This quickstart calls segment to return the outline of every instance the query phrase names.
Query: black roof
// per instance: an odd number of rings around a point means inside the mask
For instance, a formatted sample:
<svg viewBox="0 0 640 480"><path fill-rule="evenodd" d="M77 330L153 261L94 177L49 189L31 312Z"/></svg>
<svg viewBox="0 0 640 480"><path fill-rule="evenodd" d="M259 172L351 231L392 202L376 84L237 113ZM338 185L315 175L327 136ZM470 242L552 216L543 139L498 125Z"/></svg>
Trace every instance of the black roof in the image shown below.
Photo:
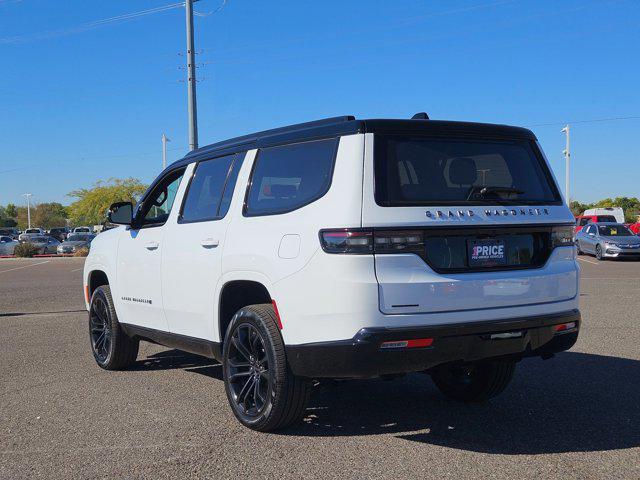
<svg viewBox="0 0 640 480"><path fill-rule="evenodd" d="M449 121L422 119L377 119L357 120L352 116L340 116L277 128L234 138L202 147L190 152L182 159L174 163L168 168L172 169L203 158L230 154L253 149L325 138L361 133L414 134L440 136L452 135L491 138L518 138L536 140L535 135L528 129L504 125L468 122Z"/></svg>

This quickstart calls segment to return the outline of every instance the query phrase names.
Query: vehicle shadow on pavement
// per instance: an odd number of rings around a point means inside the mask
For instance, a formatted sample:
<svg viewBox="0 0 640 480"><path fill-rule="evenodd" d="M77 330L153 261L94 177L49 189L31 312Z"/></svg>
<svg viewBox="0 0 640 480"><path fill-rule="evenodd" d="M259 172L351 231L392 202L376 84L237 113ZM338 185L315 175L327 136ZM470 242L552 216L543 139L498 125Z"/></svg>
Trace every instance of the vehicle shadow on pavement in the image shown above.
<svg viewBox="0 0 640 480"><path fill-rule="evenodd" d="M399 439L489 454L536 454L624 449L640 446L640 361L574 352L565 352L548 361L528 358L519 364L513 382L502 395L484 404L464 404L448 400L439 393L426 374L413 374L393 381L367 380L322 383L315 387L303 423L279 433L286 435L315 436L354 436L396 433Z"/></svg>
<svg viewBox="0 0 640 480"><path fill-rule="evenodd" d="M130 370L156 370L183 369L187 371L202 374L222 381L222 369L220 364L215 360L205 357L185 352L178 350L172 349L150 355L143 359L138 361Z"/></svg>
<svg viewBox="0 0 640 480"><path fill-rule="evenodd" d="M0 313L0 318L3 317L24 316L43 315L63 314L72 313L79 313L86 312L86 309L74 309L70 310L53 311L37 312L11 312L3 313L5 312Z"/></svg>

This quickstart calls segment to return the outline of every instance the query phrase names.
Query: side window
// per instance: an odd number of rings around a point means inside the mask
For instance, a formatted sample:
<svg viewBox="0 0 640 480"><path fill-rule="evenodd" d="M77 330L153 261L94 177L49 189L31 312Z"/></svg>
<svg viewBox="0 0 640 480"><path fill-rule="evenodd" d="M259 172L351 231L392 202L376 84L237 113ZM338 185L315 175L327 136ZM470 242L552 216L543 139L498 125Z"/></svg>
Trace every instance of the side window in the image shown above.
<svg viewBox="0 0 640 480"><path fill-rule="evenodd" d="M150 225L159 226L164 224L168 218L171 211L184 171L183 169L171 173L159 183L155 187L145 200L142 209L143 219L142 226Z"/></svg>
<svg viewBox="0 0 640 480"><path fill-rule="evenodd" d="M278 214L289 212L315 201L327 192L331 183L338 139L327 139L282 146L266 148L259 151L254 165L245 207L245 215L249 216Z"/></svg>
<svg viewBox="0 0 640 480"><path fill-rule="evenodd" d="M188 189L181 213L180 222L193 222L218 219L226 215L237 176L237 172L240 166L239 155L226 156L200 162L197 166ZM222 204L228 196L228 201L223 210Z"/></svg>
<svg viewBox="0 0 640 480"><path fill-rule="evenodd" d="M585 217L584 217L580 219L580 226L583 226L589 223L590 219Z"/></svg>

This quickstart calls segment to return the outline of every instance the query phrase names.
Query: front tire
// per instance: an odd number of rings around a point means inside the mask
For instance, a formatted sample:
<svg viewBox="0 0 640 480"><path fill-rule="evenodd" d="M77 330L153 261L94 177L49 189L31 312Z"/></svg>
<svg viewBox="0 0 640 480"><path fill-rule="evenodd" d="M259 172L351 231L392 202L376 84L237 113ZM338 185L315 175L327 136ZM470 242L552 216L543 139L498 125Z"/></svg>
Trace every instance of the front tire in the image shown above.
<svg viewBox="0 0 640 480"><path fill-rule="evenodd" d="M599 245L597 245L595 251L595 256L597 260L602 261L604 260L604 257L602 251L602 247Z"/></svg>
<svg viewBox="0 0 640 480"><path fill-rule="evenodd" d="M430 373L435 384L444 395L452 399L465 402L484 402L496 396L504 391L513 377L515 369L515 362L499 361L482 361L465 364L447 364L436 367Z"/></svg>
<svg viewBox="0 0 640 480"><path fill-rule="evenodd" d="M277 325L276 315L271 304L258 304L242 308L233 317L227 330L223 350L223 363L225 390L234 414L243 425L254 430L265 432L284 428L301 419L309 394L309 384L307 380L297 377L291 372L286 360L285 347Z"/></svg>
<svg viewBox="0 0 640 480"><path fill-rule="evenodd" d="M92 295L90 304L89 317L89 332L91 349L96 363L102 368L108 370L117 370L124 369L132 365L136 361L139 345L139 340L128 337L120 327L114 305L109 286L104 285L97 288Z"/></svg>

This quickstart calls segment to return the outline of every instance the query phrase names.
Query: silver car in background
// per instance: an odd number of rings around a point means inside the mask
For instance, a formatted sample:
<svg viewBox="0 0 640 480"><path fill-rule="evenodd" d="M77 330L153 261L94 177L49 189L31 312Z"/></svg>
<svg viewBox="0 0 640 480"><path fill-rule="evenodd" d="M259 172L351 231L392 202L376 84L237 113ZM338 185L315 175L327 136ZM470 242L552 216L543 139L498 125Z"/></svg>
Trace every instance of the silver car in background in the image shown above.
<svg viewBox="0 0 640 480"><path fill-rule="evenodd" d="M47 236L33 236L26 242L20 242L23 243L29 243L35 246L38 250L38 254L55 254L57 248L60 243L57 239Z"/></svg>
<svg viewBox="0 0 640 480"><path fill-rule="evenodd" d="M13 255L15 248L19 243L18 241L9 236L0 236L0 255Z"/></svg>
<svg viewBox="0 0 640 480"><path fill-rule="evenodd" d="M618 223L593 223L587 225L576 234L576 243L579 254L585 253L595 255L598 260L603 260L607 258L620 258L624 257L640 259L640 237L632 233L625 225Z"/></svg>

